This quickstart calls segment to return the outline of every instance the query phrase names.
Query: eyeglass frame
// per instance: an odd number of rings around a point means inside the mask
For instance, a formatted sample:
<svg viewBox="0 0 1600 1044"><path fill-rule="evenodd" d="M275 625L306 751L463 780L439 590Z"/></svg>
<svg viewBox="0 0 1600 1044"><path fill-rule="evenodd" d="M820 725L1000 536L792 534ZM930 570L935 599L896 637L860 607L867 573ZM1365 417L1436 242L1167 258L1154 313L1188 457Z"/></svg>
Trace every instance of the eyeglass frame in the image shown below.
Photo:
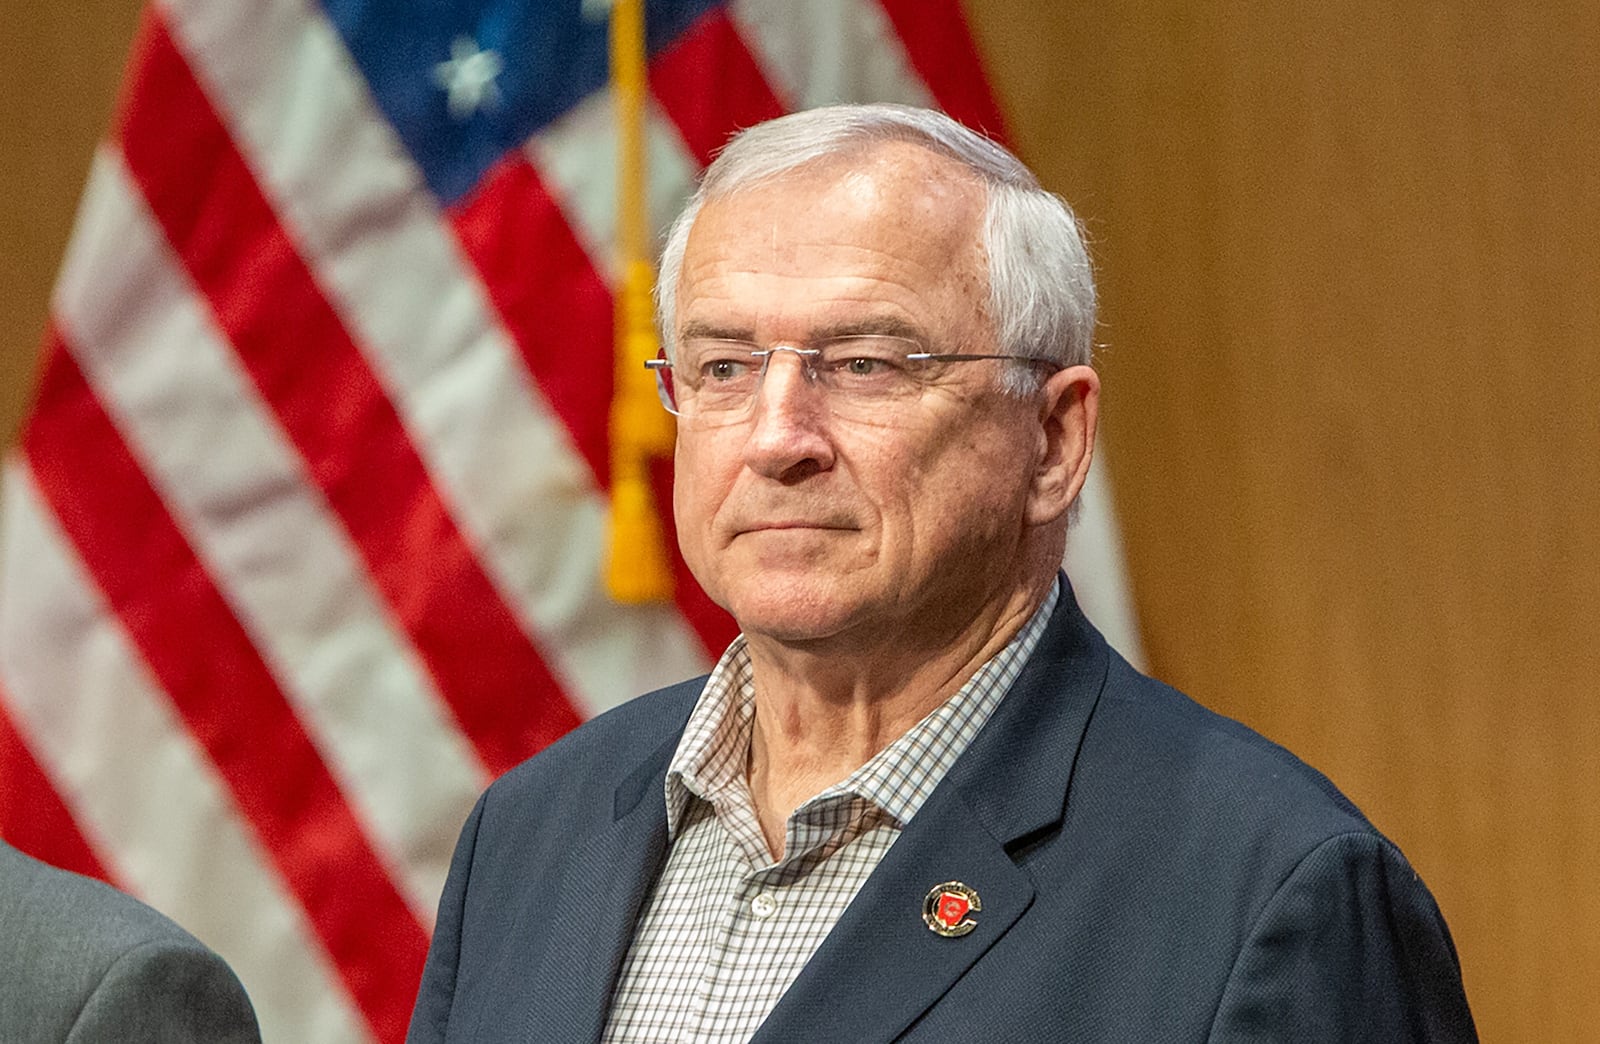
<svg viewBox="0 0 1600 1044"><path fill-rule="evenodd" d="M738 338L701 337L691 339L729 345L749 346L751 358L762 362L756 373L757 384L747 403L753 404L763 382L773 356L779 352L791 352L801 361L807 379L814 382L819 374L813 362L823 353L823 347L807 347L779 342L763 348L756 342ZM992 360L1009 361L1049 366L1055 373L1067 368L1067 364L1041 356L983 353L934 353L925 351L907 352L903 357L908 362L922 363L931 362L939 363ZM656 359L643 360L643 365L655 375L659 402L674 417L683 416L679 409L674 408L664 372L677 368L662 347ZM869 337L897 341L920 347L918 340L898 334L862 332L838 334L819 339L811 344L825 346L829 343L854 340Z"/></svg>

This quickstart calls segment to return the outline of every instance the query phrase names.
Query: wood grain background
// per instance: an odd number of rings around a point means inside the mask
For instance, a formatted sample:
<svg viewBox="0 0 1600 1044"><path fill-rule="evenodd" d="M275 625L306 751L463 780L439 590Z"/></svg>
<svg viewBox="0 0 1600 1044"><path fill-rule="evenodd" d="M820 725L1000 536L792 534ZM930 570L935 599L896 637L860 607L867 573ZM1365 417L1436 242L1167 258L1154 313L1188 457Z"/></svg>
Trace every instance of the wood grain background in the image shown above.
<svg viewBox="0 0 1600 1044"><path fill-rule="evenodd" d="M1354 0L1336 6L1136 0L1110 6L967 0L1023 154L1091 227L1103 287L1107 447L1149 658L1155 673L1284 743L1333 776L1409 854L1450 918L1485 1041L1591 1042L1600 1030L1600 488L1600 61L1600 6L1568 0L1534 4ZM0 20L0 290L0 434L12 435L24 408L49 292L90 156L109 114L139 4L134 0L81 0L69 5L4 5Z"/></svg>

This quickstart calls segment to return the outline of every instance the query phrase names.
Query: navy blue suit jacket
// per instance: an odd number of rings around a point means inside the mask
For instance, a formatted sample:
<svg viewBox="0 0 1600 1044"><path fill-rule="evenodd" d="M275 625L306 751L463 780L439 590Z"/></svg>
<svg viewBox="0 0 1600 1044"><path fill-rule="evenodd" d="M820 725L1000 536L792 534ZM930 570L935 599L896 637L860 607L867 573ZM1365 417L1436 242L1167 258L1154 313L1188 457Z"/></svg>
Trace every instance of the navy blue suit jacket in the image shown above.
<svg viewBox="0 0 1600 1044"><path fill-rule="evenodd" d="M1452 944L1438 908L1406 860L1324 777L1258 735L1134 671L1090 626L1067 593L1013 691L901 836L756 1036L758 1042L1182 1042L1475 1041ZM411 1042L596 1041L636 919L666 856L664 773L704 680L695 680L644 696L590 722L492 785L464 828L447 884L409 1038ZM981 895L976 929L960 939L937 936L921 920L922 899L933 885L961 880Z"/></svg>

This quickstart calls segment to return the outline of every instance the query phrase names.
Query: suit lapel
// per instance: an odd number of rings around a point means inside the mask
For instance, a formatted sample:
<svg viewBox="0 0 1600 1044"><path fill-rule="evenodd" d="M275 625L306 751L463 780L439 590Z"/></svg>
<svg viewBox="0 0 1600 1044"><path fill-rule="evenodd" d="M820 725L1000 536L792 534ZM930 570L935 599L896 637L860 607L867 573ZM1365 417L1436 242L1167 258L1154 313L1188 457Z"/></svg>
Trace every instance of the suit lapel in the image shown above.
<svg viewBox="0 0 1600 1044"><path fill-rule="evenodd" d="M753 1039L753 1044L801 1040L846 1040L865 1043L893 1040L925 1012L1028 911L1035 894L1034 882L1012 857L1010 846L1058 827L1065 809L1075 756L1106 675L1110 653L1064 587L1060 604L1027 667L977 738L908 826ZM978 926L968 935L951 939L936 934L922 920L922 904L930 889L949 881L960 881L977 892L983 908L971 916Z"/></svg>
<svg viewBox="0 0 1600 1044"><path fill-rule="evenodd" d="M882 1041L891 1039L932 1004L1019 918L1033 900L1033 884L982 826L958 792L947 791L929 800L940 802L927 824L904 832L755 1037L752 1044L801 1040ZM950 939L935 934L922 920L922 901L931 888L956 879L978 891L982 909L970 915L978 926L968 935Z"/></svg>
<svg viewBox="0 0 1600 1044"><path fill-rule="evenodd" d="M618 971L630 943L638 914L665 859L667 836L663 782L665 770L679 738L676 733L615 790L613 820L581 842L566 861L569 871L555 888L536 897L533 916L518 930L543 935L536 948L543 954L527 987L516 992L522 1010L508 1024L522 1026L521 1040L597 1041L602 1033Z"/></svg>

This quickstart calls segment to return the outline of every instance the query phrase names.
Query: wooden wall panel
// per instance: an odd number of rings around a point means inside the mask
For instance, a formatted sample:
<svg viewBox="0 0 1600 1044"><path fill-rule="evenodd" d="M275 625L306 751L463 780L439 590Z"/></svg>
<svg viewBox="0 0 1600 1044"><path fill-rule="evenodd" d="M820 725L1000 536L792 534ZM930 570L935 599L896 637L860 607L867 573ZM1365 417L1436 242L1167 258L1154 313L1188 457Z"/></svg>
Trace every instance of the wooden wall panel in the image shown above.
<svg viewBox="0 0 1600 1044"><path fill-rule="evenodd" d="M1600 14L1590 4L1203 4L1039 5L1010 0L968 2L1024 154L1089 220L1103 281L1107 444L1149 656L1156 672L1290 746L1336 779L1411 855L1450 917L1485 1041L1594 1041L1600 1029L1600 698L1600 180Z"/></svg>
<svg viewBox="0 0 1600 1044"><path fill-rule="evenodd" d="M0 108L0 442L10 443L28 399L51 290L95 144L104 134L141 4L136 0L76 0L65 4L7 0L0 6Z"/></svg>
<svg viewBox="0 0 1600 1044"><path fill-rule="evenodd" d="M967 0L1026 158L1089 219L1103 284L1108 448L1149 654L1157 673L1284 742L1333 775L1412 856L1452 920L1485 1041L1591 1042L1600 1017L1600 816L1591 811L1600 783L1600 442L1600 62L1600 8L1570 0L1537 5L1357 1L1332 7L1139 0L1114 6ZM0 433L14 430L31 374L47 297L94 142L103 131L139 2L86 0L71 5L7 4L0 13L0 269Z"/></svg>

